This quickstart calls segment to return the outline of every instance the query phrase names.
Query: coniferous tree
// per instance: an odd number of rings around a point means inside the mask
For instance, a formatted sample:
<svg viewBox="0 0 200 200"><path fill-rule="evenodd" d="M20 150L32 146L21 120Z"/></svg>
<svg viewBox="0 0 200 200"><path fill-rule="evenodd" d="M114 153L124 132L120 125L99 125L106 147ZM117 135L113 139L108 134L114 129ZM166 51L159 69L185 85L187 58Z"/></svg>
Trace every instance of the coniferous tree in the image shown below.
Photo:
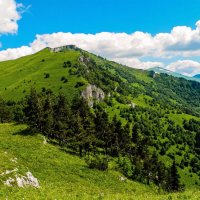
<svg viewBox="0 0 200 200"><path fill-rule="evenodd" d="M95 124L96 135L99 140L101 146L104 148L106 156L108 153L108 148L110 147L111 141L111 136L109 124L108 115L103 109L99 108L100 109L96 111Z"/></svg>
<svg viewBox="0 0 200 200"><path fill-rule="evenodd" d="M172 165L170 169L169 170L169 181L168 179L169 183L169 188L168 186L169 191L179 191L181 189L181 185L179 179L180 177L178 173L177 166L175 160L174 160Z"/></svg>
<svg viewBox="0 0 200 200"><path fill-rule="evenodd" d="M2 123L10 121L11 117L11 114L7 106L5 101L0 97L0 123Z"/></svg>
<svg viewBox="0 0 200 200"><path fill-rule="evenodd" d="M130 152L131 137L130 134L130 125L128 122L121 130L121 132L119 134L119 143L120 151L126 152Z"/></svg>
<svg viewBox="0 0 200 200"><path fill-rule="evenodd" d="M83 140L85 135L85 131L82 123L82 119L80 115L79 111L74 115L73 130L73 135L70 140L71 144L76 148L77 146L79 150L79 154L82 158L83 154Z"/></svg>
<svg viewBox="0 0 200 200"><path fill-rule="evenodd" d="M53 102L52 99L49 93L46 97L43 108L43 119L42 132L49 137L49 135L51 135L53 131L53 104L52 106Z"/></svg>
<svg viewBox="0 0 200 200"><path fill-rule="evenodd" d="M64 94L59 94L58 98L57 96L57 101L54 107L54 115L53 113L54 122L53 126L54 130L53 137L57 137L59 139L59 143L62 144L63 144L66 139L67 139L68 135L69 131L70 133L69 127L70 129L70 121L71 113L69 104Z"/></svg>
<svg viewBox="0 0 200 200"><path fill-rule="evenodd" d="M25 114L27 118L27 121L30 126L30 128L35 129L38 131L42 132L43 116L43 107L41 98L39 98L39 96L34 88L31 88L30 94L27 98L27 104L25 108Z"/></svg>

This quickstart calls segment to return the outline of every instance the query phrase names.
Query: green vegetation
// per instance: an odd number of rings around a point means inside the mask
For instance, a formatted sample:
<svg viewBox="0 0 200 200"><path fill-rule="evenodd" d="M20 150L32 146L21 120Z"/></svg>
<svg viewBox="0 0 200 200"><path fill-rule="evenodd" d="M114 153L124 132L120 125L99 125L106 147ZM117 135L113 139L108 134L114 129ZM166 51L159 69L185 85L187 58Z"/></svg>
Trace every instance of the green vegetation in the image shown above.
<svg viewBox="0 0 200 200"><path fill-rule="evenodd" d="M106 60L74 47L70 47L55 53L46 49L36 54L15 60L0 63L0 93L4 100L0 99L0 123L11 122L25 123L29 126L21 133L20 137L24 138L24 134L38 132L48 138L48 142L58 146L54 147L49 144L45 146L62 150L62 154L75 160L80 160L80 166L84 166L93 183L92 173L101 174L122 174L130 180L124 179L126 183L137 184L131 181L137 181L149 186L143 186L144 191L152 191L147 196L151 199L160 198L170 198L175 197L180 199L197 198L195 191L199 189L200 165L200 145L199 141L200 135L200 83L170 76L165 74L158 74L130 68ZM91 97L87 99L81 97L81 93L89 84L94 85L103 91L105 98L96 99ZM114 193L108 191L108 196L100 196L96 192L97 198L109 199ZM122 192L118 198L130 198L129 193ZM165 192L181 192L170 196L164 195ZM91 196L89 185L84 198ZM143 197L136 192L130 191L130 195L137 193L138 200ZM33 134L33 144L38 136ZM91 91L91 96L96 95L96 91ZM63 163L58 170L64 170ZM77 156L70 155L66 152L70 152ZM113 180L105 179L108 183ZM100 183L98 187L104 187ZM112 190L112 186L107 190ZM194 195L190 195L193 191Z"/></svg>
<svg viewBox="0 0 200 200"><path fill-rule="evenodd" d="M41 187L37 189L31 187L27 188L7 187L1 183L6 179L0 176L0 199L31 199L35 200L46 199L79 199L83 200L90 199L103 199L107 200L118 199L132 199L141 200L145 199L149 200L188 199L199 199L200 193L198 189L193 188L182 193L164 194L159 194L156 187L144 185L130 180L120 181L119 177L123 177L122 174L115 170L115 166L110 163L109 170L105 171L93 170L88 168L84 160L76 156L67 153L65 149L51 144L43 144L43 137L39 134L37 134L26 132L27 127L26 125L4 124L0 124L0 154L1 158L0 167L0 173L5 172L5 170L12 170L17 167L20 174L24 174L28 170L32 172L34 176L38 178ZM15 158L17 158L17 163L10 161ZM9 175L14 177L14 174Z"/></svg>

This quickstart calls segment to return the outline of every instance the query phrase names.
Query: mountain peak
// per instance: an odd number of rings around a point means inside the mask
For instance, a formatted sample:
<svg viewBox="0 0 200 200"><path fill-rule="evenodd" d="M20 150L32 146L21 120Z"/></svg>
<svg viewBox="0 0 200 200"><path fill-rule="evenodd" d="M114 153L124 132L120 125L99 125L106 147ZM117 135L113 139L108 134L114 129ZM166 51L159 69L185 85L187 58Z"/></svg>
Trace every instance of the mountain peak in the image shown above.
<svg viewBox="0 0 200 200"><path fill-rule="evenodd" d="M68 50L76 50L77 51L81 49L79 48L75 45L66 45L64 46L63 46L52 48L49 47L49 50L52 52L62 52Z"/></svg>

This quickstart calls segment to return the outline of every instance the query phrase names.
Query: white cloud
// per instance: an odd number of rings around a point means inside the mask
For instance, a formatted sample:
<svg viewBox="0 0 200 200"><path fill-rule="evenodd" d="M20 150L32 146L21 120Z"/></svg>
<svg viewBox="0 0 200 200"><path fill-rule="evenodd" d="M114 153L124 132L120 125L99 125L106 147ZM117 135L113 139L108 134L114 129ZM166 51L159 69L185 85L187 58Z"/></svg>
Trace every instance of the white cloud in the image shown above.
<svg viewBox="0 0 200 200"><path fill-rule="evenodd" d="M176 62L172 63L166 67L166 68L175 72L177 72L188 76L192 76L196 74L199 74L200 72L200 63L192 60L179 60Z"/></svg>
<svg viewBox="0 0 200 200"><path fill-rule="evenodd" d="M12 0L0 0L0 34L3 34L12 33L12 34L17 32L18 28L18 26L17 21L21 18L20 14L19 9L23 7L23 5L21 4L17 4L16 1Z"/></svg>
<svg viewBox="0 0 200 200"><path fill-rule="evenodd" d="M114 58L111 60L118 62L118 63L126 65L130 67L141 69L147 69L155 67L164 67L164 64L160 62L153 62L149 61L147 62L143 62L136 58Z"/></svg>
<svg viewBox="0 0 200 200"><path fill-rule="evenodd" d="M105 32L94 34L85 34L81 33L79 34L65 33L61 32L57 33L40 35L36 35L36 39L28 46L24 46L16 49L9 49L4 51L0 51L0 61L4 60L13 59L33 53L34 53L46 47L56 47L71 44L77 45L79 47L88 51L96 54L132 67L145 69L153 67L165 67L163 63L158 61L162 59L162 60L179 57L179 61L173 63L167 66L168 69L189 75L193 75L194 73L199 72L200 67L199 63L191 60L191 56L200 56L200 21L197 21L195 29L185 26L178 26L173 28L170 33L159 33L154 36L149 33L139 32L135 32L131 34L123 33L115 33ZM142 63L141 58L149 59L150 60ZM18 14L16 19L20 19ZM156 60L159 62L154 62L151 60Z"/></svg>
<svg viewBox="0 0 200 200"><path fill-rule="evenodd" d="M37 35L35 41L30 45L34 47L42 47L40 48L47 46L54 47L69 44L74 44L88 51L110 58L117 57L122 57L120 58L129 57L135 57L142 56L149 53L155 49L151 35L147 33L137 32L132 34L120 33L113 33L105 32L94 34L79 34L65 33L61 32L59 33L47 34L41 35Z"/></svg>
<svg viewBox="0 0 200 200"><path fill-rule="evenodd" d="M8 49L3 51L0 51L0 61L10 60L12 59L16 59L23 56L29 55L33 53L34 53L32 48L27 46L23 46L19 48Z"/></svg>

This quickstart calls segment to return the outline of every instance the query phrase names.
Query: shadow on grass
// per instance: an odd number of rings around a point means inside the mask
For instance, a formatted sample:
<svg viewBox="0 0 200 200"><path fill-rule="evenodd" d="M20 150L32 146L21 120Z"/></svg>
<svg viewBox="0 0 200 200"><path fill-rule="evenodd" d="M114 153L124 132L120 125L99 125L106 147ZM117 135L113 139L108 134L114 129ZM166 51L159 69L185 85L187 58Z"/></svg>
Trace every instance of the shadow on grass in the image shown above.
<svg viewBox="0 0 200 200"><path fill-rule="evenodd" d="M48 143L58 147L60 151L70 154L70 155L79 156L78 152L75 151L75 150L65 147L65 145L61 145L63 146L59 145L59 142L55 140L51 139L48 139Z"/></svg>
<svg viewBox="0 0 200 200"><path fill-rule="evenodd" d="M37 133L35 133L37 132L29 128L25 128L27 129L20 130L12 135L16 135L27 136L35 136L39 134Z"/></svg>

